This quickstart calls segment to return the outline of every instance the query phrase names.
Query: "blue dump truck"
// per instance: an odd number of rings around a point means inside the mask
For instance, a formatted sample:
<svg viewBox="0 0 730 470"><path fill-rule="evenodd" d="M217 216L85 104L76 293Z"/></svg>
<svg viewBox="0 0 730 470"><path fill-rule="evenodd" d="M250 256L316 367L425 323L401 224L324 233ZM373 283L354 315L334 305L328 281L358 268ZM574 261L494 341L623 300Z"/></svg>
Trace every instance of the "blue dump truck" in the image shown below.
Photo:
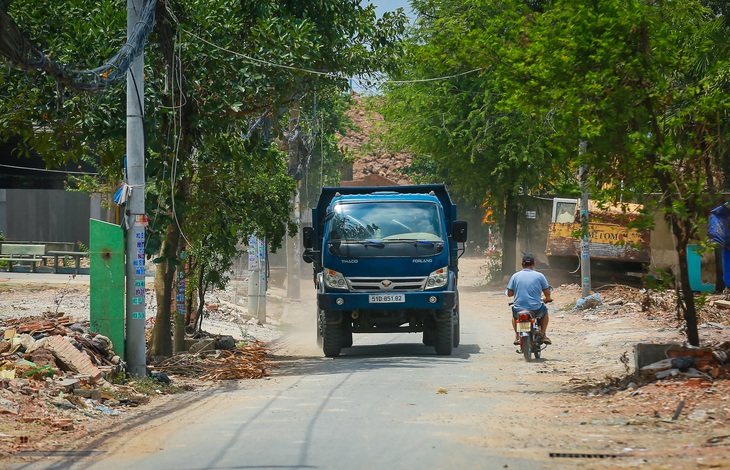
<svg viewBox="0 0 730 470"><path fill-rule="evenodd" d="M334 357L353 345L353 333L373 333L422 332L424 345L435 347L436 354L449 356L459 343L460 333L457 281L458 277L458 258L463 254L467 233L467 223L456 219L456 209L444 185L414 185L386 187L325 187L312 214L313 226L303 229L304 261L313 264L315 286L317 290L317 339L326 357Z"/></svg>

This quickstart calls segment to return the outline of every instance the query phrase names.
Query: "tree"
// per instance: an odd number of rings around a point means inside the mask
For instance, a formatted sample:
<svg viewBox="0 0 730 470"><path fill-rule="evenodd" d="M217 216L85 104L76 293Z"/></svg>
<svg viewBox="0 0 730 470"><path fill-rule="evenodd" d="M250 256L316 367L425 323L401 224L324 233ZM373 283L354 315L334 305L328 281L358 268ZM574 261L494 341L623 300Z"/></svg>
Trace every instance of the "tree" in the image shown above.
<svg viewBox="0 0 730 470"><path fill-rule="evenodd" d="M712 0L677 2L632 0L570 1L419 0L412 2L419 19L408 40L403 72L387 90L384 114L391 123L397 142L417 154L416 163L474 198L490 193L509 196L535 187L529 183L538 179L538 186L569 184L579 165L588 167L593 198L607 202L633 200L646 203L648 214L654 205L660 207L674 234L679 262L676 286L680 295L679 310L686 322L689 342L697 344L696 312L687 269L687 244L699 238L698 231L716 200L716 192L727 185L723 175L728 166L728 83L729 41L726 2ZM576 148L585 141L588 151L579 156ZM645 198L655 192L659 199Z"/></svg>
<svg viewBox="0 0 730 470"><path fill-rule="evenodd" d="M543 13L526 19L522 44L510 50L516 106L553 114L556 131L553 138L566 148L581 140L588 142L588 151L578 160L590 170L594 194L600 199L615 202L658 192L658 203L674 234L679 262L677 289L679 296L678 309L686 321L688 341L695 346L699 344L695 303L689 280L687 257L687 244L699 238L698 230L716 202L713 194L718 170L727 164L727 145L723 136L728 130L729 45L722 19L696 1L671 2L617 1L556 1Z"/></svg>
<svg viewBox="0 0 730 470"><path fill-rule="evenodd" d="M415 155L413 168L417 181L444 182L472 206L479 207L488 197L498 220L505 222L503 274L511 274L515 268L517 214L521 195L540 194L572 180L574 169L565 164L568 152L550 145L549 137L551 130L549 119L530 110L514 108L508 100L513 92L503 70L511 66L502 60L510 46L520 40L524 18L542 9L542 2L472 0L419 0L411 3L418 19L406 43L406 53L401 70L386 87L382 110L395 148L406 148Z"/></svg>
<svg viewBox="0 0 730 470"><path fill-rule="evenodd" d="M150 221L146 253L155 255L158 311L150 351L152 355L170 355L171 298L183 239L205 270L198 275L213 282L222 281L226 260L241 236L255 234L278 244L285 233L294 231L287 216L293 183L287 172L284 156L270 145L277 139L286 139L288 104L318 92L320 96L331 96L346 89L348 76L387 70L398 52L395 45L406 18L390 14L376 20L374 7L362 8L359 1L312 0L189 2L159 0L156 7L157 23L146 52L145 118L147 157L147 210ZM0 133L22 134L28 147L40 152L49 163L96 154L101 161L113 162L121 172L124 112L121 85L105 89L99 96L78 95L58 86L51 76L10 70L0 76L3 89L0 107ZM125 41L125 11L114 2L38 2L15 0L7 11L28 39L42 51L51 51L59 63L76 64L77 69L89 69L100 63ZM39 125L52 132L37 133Z"/></svg>

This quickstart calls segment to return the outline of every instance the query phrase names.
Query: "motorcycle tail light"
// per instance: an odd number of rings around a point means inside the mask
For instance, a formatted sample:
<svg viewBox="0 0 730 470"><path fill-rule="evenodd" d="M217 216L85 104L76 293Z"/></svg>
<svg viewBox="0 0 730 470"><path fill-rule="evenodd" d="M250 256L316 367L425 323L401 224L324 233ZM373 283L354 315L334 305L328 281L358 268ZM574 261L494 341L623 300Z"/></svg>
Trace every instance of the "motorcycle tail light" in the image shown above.
<svg viewBox="0 0 730 470"><path fill-rule="evenodd" d="M527 321L529 320L529 316L526 314L522 314L519 316L519 320L522 321Z"/></svg>

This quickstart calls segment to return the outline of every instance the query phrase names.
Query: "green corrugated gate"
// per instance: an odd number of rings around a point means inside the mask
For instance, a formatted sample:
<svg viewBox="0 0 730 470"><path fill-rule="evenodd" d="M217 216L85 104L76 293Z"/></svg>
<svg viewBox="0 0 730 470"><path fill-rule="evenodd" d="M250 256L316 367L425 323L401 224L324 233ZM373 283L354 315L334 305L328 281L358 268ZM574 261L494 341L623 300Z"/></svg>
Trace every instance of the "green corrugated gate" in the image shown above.
<svg viewBox="0 0 730 470"><path fill-rule="evenodd" d="M107 337L112 341L114 352L123 359L125 358L125 268L124 259L125 255L124 232L118 225L91 219L90 224L90 323L92 331L97 332Z"/></svg>

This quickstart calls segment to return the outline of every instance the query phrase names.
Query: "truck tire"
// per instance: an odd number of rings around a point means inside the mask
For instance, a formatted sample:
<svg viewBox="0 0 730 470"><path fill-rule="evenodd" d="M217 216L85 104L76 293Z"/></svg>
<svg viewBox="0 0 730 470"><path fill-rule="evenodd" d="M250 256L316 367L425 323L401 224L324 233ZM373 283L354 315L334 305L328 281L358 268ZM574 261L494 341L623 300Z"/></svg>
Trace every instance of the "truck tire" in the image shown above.
<svg viewBox="0 0 730 470"><path fill-rule="evenodd" d="M323 330L322 328L323 322L323 318L324 314L323 311L319 311L319 314L317 315L316 328L316 338L318 347L322 348L323 344L323 333L322 335Z"/></svg>
<svg viewBox="0 0 730 470"><path fill-rule="evenodd" d="M323 323L323 351L325 356L333 358L339 356L342 346L342 328L340 324L329 324Z"/></svg>
<svg viewBox="0 0 730 470"><path fill-rule="evenodd" d="M458 347L460 343L460 319L458 307L454 309L453 324L454 324L453 329L453 339L452 343L454 348Z"/></svg>
<svg viewBox="0 0 730 470"><path fill-rule="evenodd" d="M453 349L454 329L453 315L450 315L447 320L437 321L436 328L435 349L437 355L450 355Z"/></svg>

